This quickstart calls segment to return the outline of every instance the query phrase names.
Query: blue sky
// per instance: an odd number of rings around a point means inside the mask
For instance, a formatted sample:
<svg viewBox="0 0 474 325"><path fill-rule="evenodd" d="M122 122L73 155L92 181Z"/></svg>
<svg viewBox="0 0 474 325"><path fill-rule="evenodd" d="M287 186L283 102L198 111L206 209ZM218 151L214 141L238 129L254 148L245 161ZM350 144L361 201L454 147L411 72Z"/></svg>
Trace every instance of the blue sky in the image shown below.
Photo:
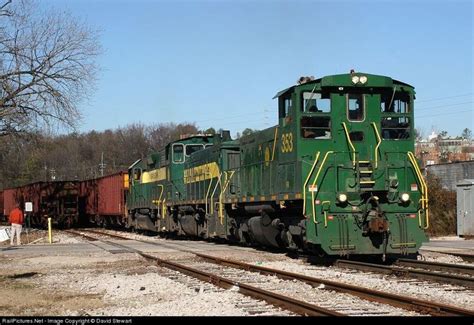
<svg viewBox="0 0 474 325"><path fill-rule="evenodd" d="M321 76L348 72L352 67L357 71L390 76L413 85L417 90L416 127L428 134L434 128L457 136L466 126L474 131L473 100L473 1L255 1L189 1L61 0L41 1L42 5L70 11L73 15L102 30L101 40L105 53L98 59L101 69L96 90L88 102L80 105L84 118L79 131L111 129L131 123L194 122L201 128L211 127L229 129L234 133L247 127L261 129L277 124L277 102L271 98L278 91L292 85L303 75Z"/></svg>

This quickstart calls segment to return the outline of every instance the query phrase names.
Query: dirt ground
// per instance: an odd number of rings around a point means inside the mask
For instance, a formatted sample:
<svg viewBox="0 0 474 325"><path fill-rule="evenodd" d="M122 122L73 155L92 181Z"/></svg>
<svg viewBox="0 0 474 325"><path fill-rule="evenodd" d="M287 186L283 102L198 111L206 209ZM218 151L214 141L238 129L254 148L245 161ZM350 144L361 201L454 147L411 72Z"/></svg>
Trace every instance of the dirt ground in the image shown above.
<svg viewBox="0 0 474 325"><path fill-rule="evenodd" d="M136 265L136 260L128 261L101 262L102 258L97 259L92 256L81 258L75 258L61 257L62 262L58 262L58 257L45 256L25 258L19 261L18 257L12 258L2 258L2 264L0 268L0 316L59 316L66 315L77 316L88 315L87 310L106 307L103 297L104 293L89 293L73 288L64 287L68 281L61 281L65 276L75 283L79 283L83 274L88 274L95 276L105 273L111 272L115 273L119 270L127 272Z"/></svg>

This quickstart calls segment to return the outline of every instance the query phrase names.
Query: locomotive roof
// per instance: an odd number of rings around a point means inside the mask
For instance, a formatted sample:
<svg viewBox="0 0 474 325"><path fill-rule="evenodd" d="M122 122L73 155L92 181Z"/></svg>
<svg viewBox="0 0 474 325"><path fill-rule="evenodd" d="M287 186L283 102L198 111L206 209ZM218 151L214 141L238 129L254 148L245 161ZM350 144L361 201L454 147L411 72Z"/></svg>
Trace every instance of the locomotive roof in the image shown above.
<svg viewBox="0 0 474 325"><path fill-rule="evenodd" d="M361 72L350 74L343 74L326 76L321 78L305 82L304 84L298 85L294 85L278 92L273 98L274 99L291 91L295 88L303 85L320 83L324 86L335 85L333 86L338 86L340 81L346 79L350 82L350 79L352 75L362 76L361 75L367 76L370 78L386 79L385 84L375 85L367 85L370 87L382 87L393 86L389 84L392 84L406 86L413 88L415 88L409 84L391 78L386 76L378 75L373 75Z"/></svg>

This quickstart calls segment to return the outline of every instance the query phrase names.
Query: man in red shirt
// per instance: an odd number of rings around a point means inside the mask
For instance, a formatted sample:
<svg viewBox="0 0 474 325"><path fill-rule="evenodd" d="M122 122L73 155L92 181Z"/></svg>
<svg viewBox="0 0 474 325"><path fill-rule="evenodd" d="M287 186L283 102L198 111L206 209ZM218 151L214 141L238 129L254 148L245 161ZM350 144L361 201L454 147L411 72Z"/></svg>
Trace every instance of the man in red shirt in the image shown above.
<svg viewBox="0 0 474 325"><path fill-rule="evenodd" d="M23 212L19 209L19 204L16 204L14 209L10 212L9 219L10 224L11 222L11 241L10 243L13 247L14 238L16 232L17 240L17 245L21 245L21 239L20 237L22 229L22 225L24 220Z"/></svg>

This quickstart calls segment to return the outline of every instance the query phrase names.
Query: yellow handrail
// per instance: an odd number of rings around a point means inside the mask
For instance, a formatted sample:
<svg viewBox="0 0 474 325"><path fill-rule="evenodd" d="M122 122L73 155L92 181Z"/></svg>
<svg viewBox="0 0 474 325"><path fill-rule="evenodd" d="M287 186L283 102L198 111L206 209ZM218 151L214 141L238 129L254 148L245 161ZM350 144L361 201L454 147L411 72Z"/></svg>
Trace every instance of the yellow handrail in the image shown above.
<svg viewBox="0 0 474 325"><path fill-rule="evenodd" d="M305 215L306 211L306 187L309 180L311 176L318 161L320 154L319 150L315 155L315 159L311 169L307 177L303 187L303 215Z"/></svg>
<svg viewBox="0 0 474 325"><path fill-rule="evenodd" d="M161 199L164 191L164 186L161 184L157 184L157 186L161 188L161 192L157 203L159 204L161 203Z"/></svg>
<svg viewBox="0 0 474 325"><path fill-rule="evenodd" d="M277 139L279 138L277 138L278 132L278 125L275 130L274 139L272 154L271 162L272 161L274 161L275 152Z"/></svg>
<svg viewBox="0 0 474 325"><path fill-rule="evenodd" d="M166 197L163 201L162 206L162 219L164 219L166 215Z"/></svg>
<svg viewBox="0 0 474 325"><path fill-rule="evenodd" d="M345 132L346 137L353 152L353 166L355 166L355 155L356 155L355 151L355 147L353 145L348 132L347 127L345 123L346 122L342 122L343 127Z"/></svg>
<svg viewBox="0 0 474 325"><path fill-rule="evenodd" d="M208 213L208 198L210 191L213 180L213 178L210 178L210 181L207 192L206 191L205 204L205 211L207 215Z"/></svg>
<svg viewBox="0 0 474 325"><path fill-rule="evenodd" d="M213 191L211 195L210 212L211 214L214 213L214 208L213 201L214 195L217 189L217 187L220 183L221 185L221 180L222 172L218 175L218 179L216 183ZM222 189L222 184L221 187Z"/></svg>
<svg viewBox="0 0 474 325"><path fill-rule="evenodd" d="M219 216L221 224L223 224L223 203L222 203L225 192L235 172L236 171L230 171L230 175L227 179L227 172L223 172L225 173L225 178L224 187L221 191L219 199Z"/></svg>
<svg viewBox="0 0 474 325"><path fill-rule="evenodd" d="M313 189L321 172L324 165L329 154L333 154L335 152L333 151L327 151L325 155L321 164L316 175L312 184ZM315 207L315 203L314 201L315 197L314 193L319 191L319 187L317 186L315 191L313 191L311 192L312 196L312 207L313 221L315 224L317 223L316 218Z"/></svg>
<svg viewBox="0 0 474 325"><path fill-rule="evenodd" d="M423 210L424 208L425 214L426 224L423 228L428 230L429 226L429 213L428 190L427 186L424 180L418 165L416 161L416 159L413 153L409 151L407 154L415 170L415 173L419 180L419 182L421 186L422 198L420 199L422 207ZM418 211L419 223L420 227L422 227L421 216L421 211Z"/></svg>
<svg viewBox="0 0 474 325"><path fill-rule="evenodd" d="M324 225L327 229L327 212L328 211L324 210L324 204L329 204L329 206L331 202L329 201L324 201L321 203L322 209L323 207L324 217Z"/></svg>
<svg viewBox="0 0 474 325"><path fill-rule="evenodd" d="M375 122L372 122L372 125L375 131L377 138L378 142L375 148L375 168L377 168L378 162L378 149L382 141L380 136Z"/></svg>

